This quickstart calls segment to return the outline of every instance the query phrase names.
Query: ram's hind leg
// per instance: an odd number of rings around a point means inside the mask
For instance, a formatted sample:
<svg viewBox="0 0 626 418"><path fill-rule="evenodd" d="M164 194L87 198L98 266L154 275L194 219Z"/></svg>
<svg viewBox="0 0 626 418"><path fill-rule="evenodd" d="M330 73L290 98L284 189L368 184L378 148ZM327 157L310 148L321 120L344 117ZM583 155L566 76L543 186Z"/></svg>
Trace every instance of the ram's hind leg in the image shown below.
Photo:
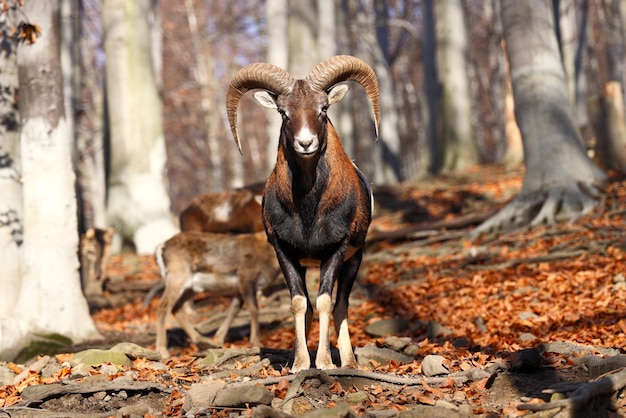
<svg viewBox="0 0 626 418"><path fill-rule="evenodd" d="M349 333L347 316L349 296L359 268L362 260L362 250L358 250L349 260L345 261L339 275L336 300L333 312L334 321L337 338L337 342L341 360L341 367L345 367L358 369L359 367L353 352Z"/></svg>

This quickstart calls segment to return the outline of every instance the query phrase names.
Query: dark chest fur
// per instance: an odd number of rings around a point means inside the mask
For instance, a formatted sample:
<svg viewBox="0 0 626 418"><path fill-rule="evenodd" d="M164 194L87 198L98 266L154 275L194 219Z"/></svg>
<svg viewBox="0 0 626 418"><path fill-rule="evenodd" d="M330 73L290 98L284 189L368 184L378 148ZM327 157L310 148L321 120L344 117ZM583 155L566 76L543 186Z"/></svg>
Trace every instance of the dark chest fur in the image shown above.
<svg viewBox="0 0 626 418"><path fill-rule="evenodd" d="M370 209L369 189L359 176L358 185L348 187L340 181L328 181L331 174L322 160L315 170L316 181L311 182L312 187L301 186L309 179L295 178L303 173L294 171L287 190L281 189L274 185L266 189L264 201L264 214L266 222L270 224L270 240L278 240L285 249L303 258L323 259L336 251L339 246L346 241L350 246L359 247L363 245L371 214ZM361 231L354 228L355 214L367 212L367 218ZM342 190L334 190L342 186Z"/></svg>

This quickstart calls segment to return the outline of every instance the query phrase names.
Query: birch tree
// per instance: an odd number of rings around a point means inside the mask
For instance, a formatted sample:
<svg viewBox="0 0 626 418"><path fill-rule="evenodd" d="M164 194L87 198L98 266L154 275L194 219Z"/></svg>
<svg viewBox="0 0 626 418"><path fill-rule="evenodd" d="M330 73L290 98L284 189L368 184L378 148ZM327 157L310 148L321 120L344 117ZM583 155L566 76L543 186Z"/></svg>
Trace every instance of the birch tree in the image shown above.
<svg viewBox="0 0 626 418"><path fill-rule="evenodd" d="M575 218L593 209L598 203L605 180L605 174L589 159L583 146L570 103L565 75L560 57L551 5L547 0L502 2L501 11L504 36L509 61L515 106L515 115L522 136L526 173L521 191L511 203L476 229L474 235L530 225L535 225Z"/></svg>
<svg viewBox="0 0 626 418"><path fill-rule="evenodd" d="M11 358L36 335L56 333L64 335L77 342L98 337L99 335L89 314L87 303L82 293L78 271L78 244L75 181L71 156L71 137L64 109L63 82L61 69L59 24L60 16L58 0L51 0L43 2L27 1L23 9L26 15L41 28L41 37L33 44L22 43L18 48L19 108L21 121L20 144L23 189L24 249L18 295L5 309L13 313L0 315L0 358ZM0 276L3 289L7 278Z"/></svg>
<svg viewBox="0 0 626 418"><path fill-rule="evenodd" d="M0 294L0 318L10 314L19 292L21 251L23 239L21 168L19 149L19 114L17 106L18 77L17 58L17 37L11 36L11 32L19 24L17 8L16 4L11 4L7 12L0 12L0 42L2 46L0 56L0 193L1 197L0 202L0 282L3 290Z"/></svg>
<svg viewBox="0 0 626 418"><path fill-rule="evenodd" d="M106 87L111 147L107 210L109 225L115 229L117 237L115 248L119 249L123 242L130 244L139 254L148 254L153 252L157 244L177 232L169 211L170 201L165 184L165 170L166 154L162 123L162 111L152 61L149 17L153 7L151 0L106 0L102 3L106 60Z"/></svg>

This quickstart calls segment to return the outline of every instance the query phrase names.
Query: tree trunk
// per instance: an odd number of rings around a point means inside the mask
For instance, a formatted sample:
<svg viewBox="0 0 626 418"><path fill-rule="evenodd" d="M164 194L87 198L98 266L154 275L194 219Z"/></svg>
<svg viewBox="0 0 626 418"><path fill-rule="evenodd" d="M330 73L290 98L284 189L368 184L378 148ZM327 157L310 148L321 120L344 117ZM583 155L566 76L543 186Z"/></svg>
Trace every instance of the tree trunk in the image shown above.
<svg viewBox="0 0 626 418"><path fill-rule="evenodd" d="M19 293L20 281L20 264L23 236L21 166L19 150L19 115L17 107L18 75L17 61L16 57L17 47L16 37L10 38L3 39L3 51L0 55L0 194L0 260L0 286L2 290L0 294L0 318L12 314ZM0 31L7 34L12 27L16 27L21 17L17 15L16 5L13 3L5 13L0 12Z"/></svg>
<svg viewBox="0 0 626 418"><path fill-rule="evenodd" d="M288 40L287 0L267 0L266 5L268 36L267 62L284 69L288 67ZM268 122L267 129L268 140L267 150L266 173L263 173L265 179L273 169L276 161L280 129L283 120L277 112L266 112Z"/></svg>
<svg viewBox="0 0 626 418"><path fill-rule="evenodd" d="M541 224L575 218L592 210L598 203L606 177L587 156L580 139L580 133L575 122L569 100L567 85L554 30L554 22L550 2L546 0L502 2L502 21L509 60L515 105L515 115L522 135L526 173L522 189L517 197L500 212L477 228L474 235L525 226Z"/></svg>
<svg viewBox="0 0 626 418"><path fill-rule="evenodd" d="M589 124L586 99L586 81L583 73L581 70L582 54L586 45L585 39L586 39L585 33L587 29L586 20L587 7L577 8L578 1L573 0L558 0L558 31L561 56L565 72L570 100L574 112L574 116L580 129L584 132Z"/></svg>
<svg viewBox="0 0 626 418"><path fill-rule="evenodd" d="M443 162L442 171L456 171L479 163L479 154L472 134L470 90L469 86L467 57L468 49L467 33L465 27L464 11L461 0L444 0L435 2L435 19L437 39L437 55L440 80L442 91L442 100L441 107L443 119Z"/></svg>
<svg viewBox="0 0 626 418"><path fill-rule="evenodd" d="M105 0L103 4L103 20L105 36L107 102L108 106L110 141L110 176L108 186L108 213L109 225L115 229L116 235L114 250L118 252L123 244L128 244L140 254L151 254L157 245L177 232L169 211L170 201L166 189L164 172L166 156L162 124L161 104L156 85L150 50L151 43L148 16L151 5L149 0Z"/></svg>
<svg viewBox="0 0 626 418"><path fill-rule="evenodd" d="M45 2L25 2L24 13L41 27L42 35L33 45L22 44L18 49L18 63L20 94L19 106L22 125L20 138L22 162L24 211L24 259L20 292L13 316L1 318L0 333L0 358L10 358L36 334L61 333L76 342L99 336L90 315L86 301L81 291L78 269L78 237L74 175L71 157L71 140L63 104L63 83L60 57L59 0L50 0Z"/></svg>
<svg viewBox="0 0 626 418"><path fill-rule="evenodd" d="M75 105L81 110L75 114L75 129L76 159L79 195L80 231L84 232L92 228L103 229L107 227L106 214L106 179L103 125L104 113L103 76L97 65L98 40L102 37L101 28L98 24L100 12L91 1L83 1L80 18L80 35L77 42L80 46L80 65L78 71L78 90Z"/></svg>
<svg viewBox="0 0 626 418"><path fill-rule="evenodd" d="M598 156L602 164L608 168L615 170L621 173L626 173L626 113L624 109L624 102L622 88L621 84L616 81L611 81L605 84L602 97L590 103L590 112L594 121L594 130L599 138L595 148Z"/></svg>
<svg viewBox="0 0 626 418"><path fill-rule="evenodd" d="M439 141L439 131L438 127L440 119L439 117L440 89L436 55L435 25L434 8L434 0L424 0L422 3L422 13L424 17L422 29L423 44L422 63L424 70L424 84L425 96L424 119L426 124L425 128L426 134L426 150L422 165L427 167L426 172L433 174L441 170L443 159L443 153L441 141Z"/></svg>

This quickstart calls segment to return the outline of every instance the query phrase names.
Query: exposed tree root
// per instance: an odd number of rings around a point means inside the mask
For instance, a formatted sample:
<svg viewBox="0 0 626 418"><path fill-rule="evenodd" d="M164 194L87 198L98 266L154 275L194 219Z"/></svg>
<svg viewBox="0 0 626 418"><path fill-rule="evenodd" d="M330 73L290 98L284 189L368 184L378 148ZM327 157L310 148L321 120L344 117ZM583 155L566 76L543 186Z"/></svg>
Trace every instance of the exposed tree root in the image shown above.
<svg viewBox="0 0 626 418"><path fill-rule="evenodd" d="M518 409L523 410L538 411L542 411L559 408L564 408L574 411L585 408L593 399L600 398L609 398L616 392L626 387L626 368L622 368L609 373L597 380L589 382L577 383L566 383L557 385L554 387L543 392L546 393L563 393L568 395L568 398L554 401L542 404L524 404L518 405Z"/></svg>
<svg viewBox="0 0 626 418"><path fill-rule="evenodd" d="M480 225L469 234L472 240L484 235L489 236L524 228L552 224L563 221L573 221L590 212L602 202L602 195L600 191L590 185L578 183L577 193L565 187L553 187L548 190L528 193L523 192L500 211Z"/></svg>

